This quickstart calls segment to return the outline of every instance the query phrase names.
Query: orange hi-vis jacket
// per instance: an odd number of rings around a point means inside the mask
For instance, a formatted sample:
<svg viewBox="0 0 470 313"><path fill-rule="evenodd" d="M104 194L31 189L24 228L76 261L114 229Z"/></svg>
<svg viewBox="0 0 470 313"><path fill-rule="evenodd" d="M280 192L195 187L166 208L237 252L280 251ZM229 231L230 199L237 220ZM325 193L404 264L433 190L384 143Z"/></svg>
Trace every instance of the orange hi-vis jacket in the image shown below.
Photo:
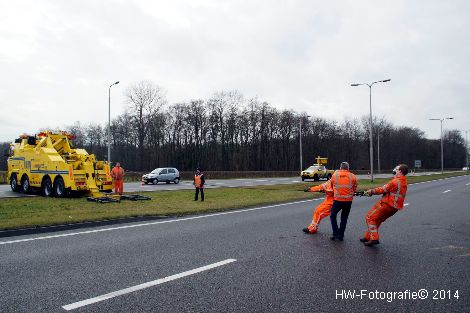
<svg viewBox="0 0 470 313"><path fill-rule="evenodd" d="M116 180L122 180L124 175L124 169L121 167L114 167L111 172L111 176Z"/></svg>
<svg viewBox="0 0 470 313"><path fill-rule="evenodd" d="M196 188L199 188L203 187L200 185L202 184L201 175L195 175L194 177L194 181L195 183L194 184Z"/></svg>
<svg viewBox="0 0 470 313"><path fill-rule="evenodd" d="M324 183L310 188L311 193L312 192L325 191L325 195L326 195L325 199L323 203L328 204L332 204L334 200L334 194L332 184L330 179L329 181L328 181Z"/></svg>
<svg viewBox="0 0 470 313"><path fill-rule="evenodd" d="M355 192L357 188L357 180L356 176L347 170L336 170L331 179L332 186L334 191L334 201L352 201Z"/></svg>
<svg viewBox="0 0 470 313"><path fill-rule="evenodd" d="M383 194L381 201L399 210L403 208L404 204L405 197L407 192L407 180L405 176L401 176L399 177L395 177L389 182L384 186L372 189L372 194Z"/></svg>

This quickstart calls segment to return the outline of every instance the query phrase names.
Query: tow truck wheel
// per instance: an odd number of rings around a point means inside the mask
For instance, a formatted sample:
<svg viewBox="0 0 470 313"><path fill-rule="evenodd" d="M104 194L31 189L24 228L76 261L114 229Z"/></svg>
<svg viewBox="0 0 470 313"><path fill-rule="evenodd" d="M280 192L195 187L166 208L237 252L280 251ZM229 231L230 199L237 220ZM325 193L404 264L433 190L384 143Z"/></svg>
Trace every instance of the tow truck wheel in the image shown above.
<svg viewBox="0 0 470 313"><path fill-rule="evenodd" d="M56 178L53 188L54 193L55 197L61 198L65 196L66 193L65 186L62 176L61 178L60 176Z"/></svg>
<svg viewBox="0 0 470 313"><path fill-rule="evenodd" d="M13 192L17 192L19 191L17 175L16 174L12 174L10 178L10 186Z"/></svg>
<svg viewBox="0 0 470 313"><path fill-rule="evenodd" d="M27 194L31 192L31 187L29 181L29 179L27 175L24 175L21 182L21 191L25 194Z"/></svg>
<svg viewBox="0 0 470 313"><path fill-rule="evenodd" d="M41 194L46 197L50 197L52 195L53 189L52 182L50 178L49 177L45 177L42 182L41 187Z"/></svg>

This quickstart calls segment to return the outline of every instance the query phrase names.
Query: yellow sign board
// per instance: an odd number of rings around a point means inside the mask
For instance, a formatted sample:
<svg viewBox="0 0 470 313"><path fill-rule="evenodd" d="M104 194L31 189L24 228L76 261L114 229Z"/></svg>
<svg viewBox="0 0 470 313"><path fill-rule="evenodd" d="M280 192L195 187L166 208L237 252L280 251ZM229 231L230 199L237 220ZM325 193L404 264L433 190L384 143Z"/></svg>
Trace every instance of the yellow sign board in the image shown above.
<svg viewBox="0 0 470 313"><path fill-rule="evenodd" d="M317 164L327 164L328 162L328 158L323 158L319 156L317 156L316 161Z"/></svg>

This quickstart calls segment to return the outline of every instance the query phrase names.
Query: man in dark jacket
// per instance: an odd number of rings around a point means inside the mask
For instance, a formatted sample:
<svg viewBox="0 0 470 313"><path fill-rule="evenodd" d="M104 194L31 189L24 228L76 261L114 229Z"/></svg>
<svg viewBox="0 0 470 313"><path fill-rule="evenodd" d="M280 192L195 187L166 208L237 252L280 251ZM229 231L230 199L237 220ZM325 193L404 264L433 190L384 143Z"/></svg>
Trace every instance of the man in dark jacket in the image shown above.
<svg viewBox="0 0 470 313"><path fill-rule="evenodd" d="M195 197L194 201L195 201L199 200L198 199L199 190L201 193L201 201L204 201L204 190L205 178L203 172L200 170L202 169L198 167L196 170L196 172L194 178L193 183L195 187Z"/></svg>

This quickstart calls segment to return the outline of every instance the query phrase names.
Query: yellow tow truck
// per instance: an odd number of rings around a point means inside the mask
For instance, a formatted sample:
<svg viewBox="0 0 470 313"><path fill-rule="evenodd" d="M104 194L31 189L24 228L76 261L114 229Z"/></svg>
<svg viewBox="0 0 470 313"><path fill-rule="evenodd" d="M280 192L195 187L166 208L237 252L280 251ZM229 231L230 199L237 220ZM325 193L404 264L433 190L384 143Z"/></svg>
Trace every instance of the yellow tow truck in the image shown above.
<svg viewBox="0 0 470 313"><path fill-rule="evenodd" d="M22 135L11 144L8 162L8 177L12 191L30 193L33 188L38 188L43 196L49 196L64 197L74 191L88 192L95 196L101 192L112 192L112 178L110 174L110 165L106 162L96 160L94 154L88 154L85 149L74 148L72 141L75 137L67 132L54 132L46 131L34 136Z"/></svg>
<svg viewBox="0 0 470 313"><path fill-rule="evenodd" d="M324 179L329 180L332 176L334 172L334 170L329 170L325 167L328 162L328 158L324 158L319 156L316 159L316 163L301 172L301 176L302 180L303 181L307 179L312 179L315 181L319 181L317 180Z"/></svg>

